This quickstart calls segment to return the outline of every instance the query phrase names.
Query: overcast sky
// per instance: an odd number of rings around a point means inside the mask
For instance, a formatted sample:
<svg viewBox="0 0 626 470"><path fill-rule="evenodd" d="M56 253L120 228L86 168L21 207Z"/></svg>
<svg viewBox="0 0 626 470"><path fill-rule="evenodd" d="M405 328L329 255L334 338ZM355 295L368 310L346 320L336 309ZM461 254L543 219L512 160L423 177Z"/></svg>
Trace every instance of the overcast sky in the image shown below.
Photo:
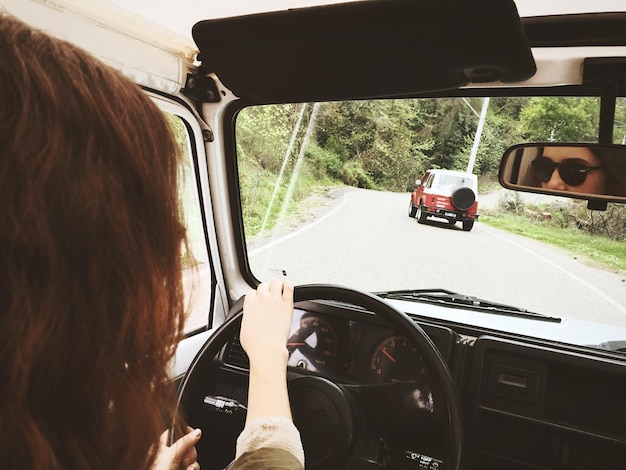
<svg viewBox="0 0 626 470"><path fill-rule="evenodd" d="M337 3L341 1L356 1L354 0L167 0L108 0L131 11L169 28L191 39L191 28L197 21L204 19L235 16L245 14L324 4Z"/></svg>

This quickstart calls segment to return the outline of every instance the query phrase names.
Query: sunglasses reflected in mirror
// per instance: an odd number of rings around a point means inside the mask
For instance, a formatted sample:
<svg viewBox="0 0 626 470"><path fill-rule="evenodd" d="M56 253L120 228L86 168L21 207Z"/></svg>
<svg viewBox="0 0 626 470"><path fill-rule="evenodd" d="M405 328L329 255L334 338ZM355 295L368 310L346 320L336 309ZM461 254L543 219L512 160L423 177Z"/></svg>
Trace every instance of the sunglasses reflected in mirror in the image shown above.
<svg viewBox="0 0 626 470"><path fill-rule="evenodd" d="M499 176L499 180L503 187L515 190L556 195L563 195L583 199L600 199L616 202L626 202L626 146L590 143L545 143L519 144L509 148L505 153L501 161Z"/></svg>

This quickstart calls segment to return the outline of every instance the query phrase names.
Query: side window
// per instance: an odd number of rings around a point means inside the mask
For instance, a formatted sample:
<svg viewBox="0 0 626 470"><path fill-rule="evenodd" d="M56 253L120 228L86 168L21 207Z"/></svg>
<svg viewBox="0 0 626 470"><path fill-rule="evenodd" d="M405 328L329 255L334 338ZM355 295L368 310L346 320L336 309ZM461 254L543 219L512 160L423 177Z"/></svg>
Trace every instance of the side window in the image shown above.
<svg viewBox="0 0 626 470"><path fill-rule="evenodd" d="M429 174L427 178L424 186L426 187L424 188L430 188L432 184L434 176L434 174L432 173L430 174Z"/></svg>
<svg viewBox="0 0 626 470"><path fill-rule="evenodd" d="M211 268L205 235L196 172L192 156L192 147L189 133L184 121L178 116L168 112L164 112L170 124L180 149L181 161L179 173L179 196L187 231L188 247L181 247L181 255L183 270L183 285L186 307L188 314L185 325L185 335L207 327L211 303L210 293L212 292L211 279Z"/></svg>

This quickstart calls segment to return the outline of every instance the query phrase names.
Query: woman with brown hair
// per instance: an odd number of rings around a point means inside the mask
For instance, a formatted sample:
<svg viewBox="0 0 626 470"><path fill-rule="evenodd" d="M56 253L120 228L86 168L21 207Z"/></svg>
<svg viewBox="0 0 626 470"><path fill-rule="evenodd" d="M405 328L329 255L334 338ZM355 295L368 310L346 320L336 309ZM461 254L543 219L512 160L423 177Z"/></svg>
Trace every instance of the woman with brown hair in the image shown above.
<svg viewBox="0 0 626 470"><path fill-rule="evenodd" d="M168 382L167 366L182 335L184 317L180 254L185 235L177 194L178 151L164 115L136 85L79 48L30 28L15 18L0 14L0 313L0 468L85 469L198 468L194 446L200 437L200 430L191 431L169 448L162 432L173 417L174 398ZM281 319L284 324L290 324L288 290ZM263 302L254 309L256 314L265 314L268 306Z"/></svg>
<svg viewBox="0 0 626 470"><path fill-rule="evenodd" d="M182 334L184 316L181 281L180 248L186 237L177 203L177 149L162 113L138 87L79 48L32 29L12 17L2 16L0 22L0 290L2 297L0 320L0 364L2 383L0 390L0 452L3 468L74 468L107 469L142 468L155 459L156 444L164 427L161 413L171 411L171 392L167 385L166 367Z"/></svg>

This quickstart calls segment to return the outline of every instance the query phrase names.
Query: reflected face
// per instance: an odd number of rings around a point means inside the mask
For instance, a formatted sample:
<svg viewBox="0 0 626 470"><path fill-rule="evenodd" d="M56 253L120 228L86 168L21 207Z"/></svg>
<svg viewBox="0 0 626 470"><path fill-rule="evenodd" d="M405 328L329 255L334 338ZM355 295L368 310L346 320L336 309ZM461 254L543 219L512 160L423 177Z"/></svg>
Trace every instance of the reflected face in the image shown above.
<svg viewBox="0 0 626 470"><path fill-rule="evenodd" d="M578 147L544 147L543 157L538 157L533 163L533 167L541 182L542 188L547 189L582 193L601 194L606 191L606 174L599 159L588 148Z"/></svg>

